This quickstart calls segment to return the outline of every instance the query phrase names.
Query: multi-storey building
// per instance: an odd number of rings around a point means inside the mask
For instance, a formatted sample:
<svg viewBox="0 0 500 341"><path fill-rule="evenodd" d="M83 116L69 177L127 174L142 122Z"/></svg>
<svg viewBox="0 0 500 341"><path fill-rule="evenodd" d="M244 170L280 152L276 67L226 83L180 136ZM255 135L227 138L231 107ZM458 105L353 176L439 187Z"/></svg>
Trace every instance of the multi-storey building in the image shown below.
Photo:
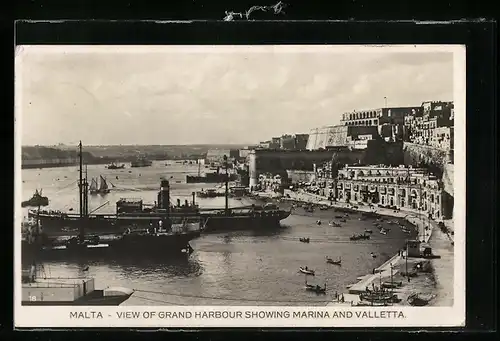
<svg viewBox="0 0 500 341"><path fill-rule="evenodd" d="M272 149L279 149L281 144L281 138L279 137L274 137L270 140L270 144L269 148Z"/></svg>
<svg viewBox="0 0 500 341"><path fill-rule="evenodd" d="M300 134L290 135L286 134L280 137L274 137L270 140L261 142L260 141L259 148L264 149L287 150L305 150L306 148L309 136L308 134Z"/></svg>
<svg viewBox="0 0 500 341"><path fill-rule="evenodd" d="M347 166L339 171L336 183L336 199L345 202L370 204L420 213L425 213L434 219L442 219L442 199L443 187L441 181L424 169L401 166L397 167L373 166Z"/></svg>
<svg viewBox="0 0 500 341"><path fill-rule="evenodd" d="M295 137L295 148L298 150L305 150L308 142L309 136L309 134L296 134Z"/></svg>
<svg viewBox="0 0 500 341"><path fill-rule="evenodd" d="M413 115L405 117L405 140L410 142L448 150L453 149L453 139L454 111L453 102L448 102L435 101L431 102L426 102L422 103L423 110Z"/></svg>
<svg viewBox="0 0 500 341"><path fill-rule="evenodd" d="M271 142L270 140L268 141L263 141L259 143L258 148L265 149L271 149Z"/></svg>
<svg viewBox="0 0 500 341"><path fill-rule="evenodd" d="M349 126L379 126L385 124L404 124L404 117L422 111L422 107L392 107L390 108L381 108L359 111L347 112L342 115L341 124Z"/></svg>
<svg viewBox="0 0 500 341"><path fill-rule="evenodd" d="M286 172L282 173L264 173L259 175L258 182L258 187L261 191L274 192L281 192L285 186L287 186L289 182Z"/></svg>
<svg viewBox="0 0 500 341"><path fill-rule="evenodd" d="M222 163L223 161L224 155L229 158L230 158L231 151L228 149L211 149L207 151L206 159L205 157L206 163Z"/></svg>
<svg viewBox="0 0 500 341"><path fill-rule="evenodd" d="M295 150L296 146L295 136L289 135L283 135L280 139L280 144L279 148L282 150Z"/></svg>

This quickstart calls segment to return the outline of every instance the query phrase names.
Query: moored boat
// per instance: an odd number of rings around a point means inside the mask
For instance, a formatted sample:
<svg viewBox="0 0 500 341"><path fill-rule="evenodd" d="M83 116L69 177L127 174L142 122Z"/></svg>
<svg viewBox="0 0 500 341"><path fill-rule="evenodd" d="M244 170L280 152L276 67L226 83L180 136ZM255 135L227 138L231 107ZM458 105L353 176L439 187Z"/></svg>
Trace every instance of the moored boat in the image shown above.
<svg viewBox="0 0 500 341"><path fill-rule="evenodd" d="M125 168L125 164L117 165L116 163L112 162L112 163L106 166L106 168L111 170L118 169L123 169Z"/></svg>
<svg viewBox="0 0 500 341"><path fill-rule="evenodd" d="M366 291L368 292L361 293L359 296L360 300L365 301L372 303L397 303L401 302L401 299L395 294L390 292L384 291Z"/></svg>
<svg viewBox="0 0 500 341"><path fill-rule="evenodd" d="M138 167L148 167L152 165L152 161L149 160L145 157L138 157L137 159L132 162L131 163L131 167L137 168Z"/></svg>
<svg viewBox="0 0 500 341"><path fill-rule="evenodd" d="M24 306L117 306L131 297L135 291L131 289L120 287L107 287L103 289L96 289L94 278L83 277L75 278L60 278L48 277L38 278L36 274L36 263L31 265L30 269L27 274L23 274L22 283L22 299L21 304Z"/></svg>
<svg viewBox="0 0 500 341"><path fill-rule="evenodd" d="M311 291L314 292L318 294L325 294L327 289L326 286L326 282L323 287L316 285L308 284L306 280L305 286L305 288L307 291Z"/></svg>
<svg viewBox="0 0 500 341"><path fill-rule="evenodd" d="M333 260L332 258L328 257L326 257L326 262L330 264L337 265L341 265L341 259L340 256L338 260Z"/></svg>
<svg viewBox="0 0 500 341"><path fill-rule="evenodd" d="M203 189L200 191L196 192L197 197L202 198L208 198L223 197L224 195L224 193L219 192L218 193L216 189Z"/></svg>
<svg viewBox="0 0 500 341"><path fill-rule="evenodd" d="M434 295L428 295L424 297L423 295L420 295L416 293L412 293L407 299L407 302L412 306L425 306L429 304L430 302L434 297Z"/></svg>
<svg viewBox="0 0 500 341"><path fill-rule="evenodd" d="M300 272L307 275L315 276L315 271L311 269L308 269L307 265L306 267L299 267L299 272Z"/></svg>
<svg viewBox="0 0 500 341"><path fill-rule="evenodd" d="M348 238L352 241L362 240L366 240L370 239L370 235L368 234L355 234Z"/></svg>

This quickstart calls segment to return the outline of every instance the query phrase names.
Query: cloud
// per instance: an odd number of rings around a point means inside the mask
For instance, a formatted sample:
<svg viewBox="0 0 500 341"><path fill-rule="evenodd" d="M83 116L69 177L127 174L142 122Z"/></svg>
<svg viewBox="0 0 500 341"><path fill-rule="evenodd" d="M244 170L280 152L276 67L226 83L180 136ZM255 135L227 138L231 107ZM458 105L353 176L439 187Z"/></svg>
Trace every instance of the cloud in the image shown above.
<svg viewBox="0 0 500 341"><path fill-rule="evenodd" d="M381 107L386 96L390 106L418 105L425 100L453 100L453 66L451 53L437 53L353 52L347 53L315 52L284 52L277 47L243 48L234 53L215 47L207 52L185 48L152 49L145 47L135 52L122 52L107 46L87 53L69 48L63 52L56 52L46 47L43 53L36 49L30 48L18 53L22 61L20 74L22 98L22 144L52 144L82 139L87 144L178 144L201 143L252 143L285 133L304 133L314 126L337 124L343 112Z"/></svg>

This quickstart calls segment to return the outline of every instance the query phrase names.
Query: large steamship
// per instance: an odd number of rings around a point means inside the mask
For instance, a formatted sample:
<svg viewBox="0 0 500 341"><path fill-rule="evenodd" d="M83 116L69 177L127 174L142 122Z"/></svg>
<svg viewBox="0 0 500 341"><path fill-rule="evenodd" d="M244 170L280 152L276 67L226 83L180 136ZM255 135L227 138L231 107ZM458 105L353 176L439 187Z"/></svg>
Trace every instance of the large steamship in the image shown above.
<svg viewBox="0 0 500 341"><path fill-rule="evenodd" d="M269 205L263 206L253 205L233 208L229 208L228 201L228 181L227 158L225 158L226 163L225 190L225 208L204 209L199 208L195 201L196 195L193 191L191 204L186 200L183 205L178 199L176 205L172 205L170 199L170 185L168 180L162 180L157 202L152 208L145 205L141 199L120 199L116 204L116 214L87 214L83 215L63 213L38 212L32 209L29 213L30 218L36 217L42 223L44 234L50 237L72 234L78 234L79 228L84 221L87 231L94 234L123 233L131 226L157 226L164 223L166 219L170 221L200 221L199 226L205 232L213 232L241 229L262 229L280 226L280 221L288 217L292 212L280 209L275 205ZM86 196L83 197L84 204L82 210L86 209Z"/></svg>
<svg viewBox="0 0 500 341"><path fill-rule="evenodd" d="M204 219L198 214L171 216L167 209L165 214L131 215L119 213L121 209L126 208L129 203L117 202L117 215L107 215L89 214L88 200L89 184L83 174L82 146L80 141L79 200L80 209L79 214L58 213L45 213L38 210L29 210L29 217L37 223L27 226L23 231L23 253L32 254L42 251L70 251L79 253L83 251L107 249L128 252L136 250L141 252L148 251L175 252L183 250L192 251L189 241L199 236Z"/></svg>

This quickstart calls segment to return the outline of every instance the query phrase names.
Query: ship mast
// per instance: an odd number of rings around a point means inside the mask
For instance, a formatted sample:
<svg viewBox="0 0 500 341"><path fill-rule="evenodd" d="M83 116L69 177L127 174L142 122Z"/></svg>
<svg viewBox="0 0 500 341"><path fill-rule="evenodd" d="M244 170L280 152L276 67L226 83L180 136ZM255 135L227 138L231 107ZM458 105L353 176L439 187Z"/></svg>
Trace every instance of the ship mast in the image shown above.
<svg viewBox="0 0 500 341"><path fill-rule="evenodd" d="M224 155L223 157L225 169L225 212L227 215L229 211L228 204L228 182L229 178L228 173L228 160L227 155Z"/></svg>
<svg viewBox="0 0 500 341"><path fill-rule="evenodd" d="M82 171L83 165L82 148L82 144L80 140L78 147L79 147L79 181L78 185L79 189L79 208L80 218L83 218L84 214L83 209L83 170Z"/></svg>
<svg viewBox="0 0 500 341"><path fill-rule="evenodd" d="M80 140L79 147L79 196L80 216L80 220L79 233L80 241L84 241L84 226L85 222L84 220L88 215L88 191L87 174L85 174L85 179L83 176L83 161L82 144Z"/></svg>

